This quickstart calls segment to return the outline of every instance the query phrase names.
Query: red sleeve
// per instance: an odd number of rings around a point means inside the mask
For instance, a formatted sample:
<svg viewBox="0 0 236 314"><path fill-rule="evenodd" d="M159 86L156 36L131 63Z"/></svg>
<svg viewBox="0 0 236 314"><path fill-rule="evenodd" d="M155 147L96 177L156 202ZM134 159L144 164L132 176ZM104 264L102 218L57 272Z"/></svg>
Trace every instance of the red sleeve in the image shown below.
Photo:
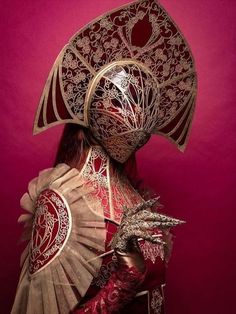
<svg viewBox="0 0 236 314"><path fill-rule="evenodd" d="M100 313L103 314L109 314L118 312L122 307L132 300L135 295L137 291L137 287L142 283L145 277L145 273L140 272L134 267L130 267L122 265L118 271L114 272L104 288L101 289L97 295L79 308L74 310L72 313L75 314L96 314Z"/></svg>

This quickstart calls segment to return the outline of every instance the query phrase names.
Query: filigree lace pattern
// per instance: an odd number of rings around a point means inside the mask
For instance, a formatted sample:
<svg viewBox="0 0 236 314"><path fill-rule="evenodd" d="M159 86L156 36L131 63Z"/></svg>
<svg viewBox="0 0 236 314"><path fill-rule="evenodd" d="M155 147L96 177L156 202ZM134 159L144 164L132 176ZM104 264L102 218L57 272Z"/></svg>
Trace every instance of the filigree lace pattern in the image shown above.
<svg viewBox="0 0 236 314"><path fill-rule="evenodd" d="M131 142L137 146L138 139L142 142L145 137L142 131L142 125L143 117L150 117L149 123L145 125L145 131L161 134L172 140L180 149L184 149L187 139L192 118L196 94L197 82L193 57L187 42L178 28L168 14L156 0L139 0L108 13L92 22L74 35L58 56L49 77L41 99L35 122L35 132L39 132L52 125L65 122L73 122L89 127L96 131L96 122L99 121L103 127L99 127L100 135L104 132L102 141L107 141L106 146L121 160L127 150L119 154L117 146L122 147ZM111 104L122 113L125 123L117 125L117 129L112 128L112 120L118 115L109 107L110 115L103 115ZM146 103L147 110L142 111L137 103ZM113 79L113 86L111 73L116 71L116 87ZM94 107L98 109L95 115L93 106L90 108L92 97L94 101ZM123 79L119 81L117 73L125 73ZM103 108L97 96L103 99ZM123 106L114 106L114 103L122 103ZM132 133L135 126L139 133ZM146 100L142 98L143 93L148 96ZM120 133L125 133L122 137L116 137ZM62 96L63 104L60 100L58 95ZM131 87L126 91L127 83ZM97 85L97 91L91 89ZM97 80L101 75L99 85ZM125 108L126 104L130 109Z"/></svg>
<svg viewBox="0 0 236 314"><path fill-rule="evenodd" d="M32 235L30 244L29 263L29 273L32 275L44 267L54 258L58 255L63 247L67 239L71 224L70 212L68 211L70 210L66 204L59 195L59 194L52 190L48 189L42 192L39 196L35 204L36 208L33 224Z"/></svg>
<svg viewBox="0 0 236 314"><path fill-rule="evenodd" d="M98 276L94 277L92 284L97 286L101 288L103 288L108 280L109 280L111 276L114 271L117 271L118 267L118 263L117 260L113 259L111 261L104 265L102 265L100 270Z"/></svg>
<svg viewBox="0 0 236 314"><path fill-rule="evenodd" d="M12 313L57 313L65 314L71 312L86 293L94 277L98 275L102 262L102 255L105 251L106 225L103 218L91 211L84 198L91 192L86 188L78 170L65 164L59 164L54 168L46 169L40 172L38 177L29 182L28 192L23 195L20 202L22 207L28 212L21 215L18 221L24 224L24 239L30 240L21 256L21 263L22 269Z"/></svg>
<svg viewBox="0 0 236 314"><path fill-rule="evenodd" d="M93 204L91 210L95 211L102 207L105 218L113 220L119 224L123 213L123 205L130 207L132 207L136 204L142 202L142 198L134 189L129 182L126 176L121 174L115 169L113 168L109 157L102 147L96 146L91 148L85 165L81 173L82 177L86 180L87 184L93 186L94 191L87 196L86 197L88 203ZM162 245L150 243L146 241L139 244L145 259L150 259L154 264L159 256L164 261L164 249ZM94 279L93 284L103 287L105 283L110 277L117 265L117 261L113 259L110 263L102 266L98 276Z"/></svg>
<svg viewBox="0 0 236 314"><path fill-rule="evenodd" d="M155 244L151 243L147 241L142 242L144 243L139 243L139 246L141 250L145 260L151 260L154 265L158 257L162 260L166 259L165 258L165 254L163 245ZM101 288L103 288L108 280L109 280L113 272L117 270L118 268L118 264L117 260L113 254L111 261L110 261L106 264L102 265L98 275L94 278L92 284L97 286Z"/></svg>
<svg viewBox="0 0 236 314"><path fill-rule="evenodd" d="M151 307L153 311L154 314L161 314L161 310L163 302L163 298L159 289L155 289L152 291L151 302Z"/></svg>
<svg viewBox="0 0 236 314"><path fill-rule="evenodd" d="M93 76L91 73L83 63L74 52L71 48L67 47L65 50L60 69L61 83L63 90L62 96L63 96L65 104L67 104L67 107L71 114L76 116L79 120L84 121L84 117L83 106L85 102L86 92L87 92L89 83Z"/></svg>
<svg viewBox="0 0 236 314"><path fill-rule="evenodd" d="M148 241L144 241L144 243L140 243L139 245L145 259L146 260L151 260L153 264L155 263L157 258L160 257L163 261L165 257L164 247L162 246L164 245L152 243Z"/></svg>
<svg viewBox="0 0 236 314"><path fill-rule="evenodd" d="M97 314L101 313L106 314L119 312L124 306L132 300L136 293L138 286L144 281L145 275L138 271L133 267L122 266L118 271L113 273L110 279L102 289L98 293L96 296L84 304L80 309L73 311L73 314L82 314L86 313Z"/></svg>
<svg viewBox="0 0 236 314"><path fill-rule="evenodd" d="M112 157L116 160L123 162L130 156L137 146L141 146L145 142L149 135L155 127L158 113L159 91L155 80L148 72L144 72L137 64L130 63L117 65L103 74L92 94L91 103L89 109L89 115L90 127L94 135L103 145Z"/></svg>
<svg viewBox="0 0 236 314"><path fill-rule="evenodd" d="M84 179L86 179L88 185L90 185L95 189L86 198L89 203L94 204L91 209L94 211L98 211L97 209L102 207L105 218L110 219L118 223L120 222L122 216L123 210L123 205L129 206L133 206L132 201L136 204L140 202L141 198L138 194L130 185L128 181L117 170L113 168L110 162L110 158L108 156L101 147L98 146L91 149L85 166L83 169L81 174Z"/></svg>

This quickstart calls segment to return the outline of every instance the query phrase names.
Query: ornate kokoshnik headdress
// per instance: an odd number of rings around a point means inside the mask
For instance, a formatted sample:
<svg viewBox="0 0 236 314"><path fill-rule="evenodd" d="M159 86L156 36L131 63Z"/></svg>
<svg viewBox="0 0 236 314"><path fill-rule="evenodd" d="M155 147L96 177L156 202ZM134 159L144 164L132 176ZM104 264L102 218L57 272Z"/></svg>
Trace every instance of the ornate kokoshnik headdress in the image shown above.
<svg viewBox="0 0 236 314"><path fill-rule="evenodd" d="M135 147L147 133L154 133L162 135L174 142L180 150L184 150L187 140L193 114L196 95L197 80L193 58L189 46L178 28L167 13L156 0L139 0L112 11L103 16L96 19L74 35L60 53L56 60L50 73L39 104L34 126L34 135L54 125L65 123L75 123L90 128L95 136L117 160L123 161L122 152L114 152L115 146L124 142L126 146ZM114 129L114 120L117 126Z"/></svg>
<svg viewBox="0 0 236 314"><path fill-rule="evenodd" d="M192 118L196 93L196 75L192 56L189 47L177 27L162 7L154 0L140 0L113 11L97 19L78 32L61 51L49 75L40 103L35 120L34 133L38 133L54 125L69 122L88 127L112 157L119 161L124 162L132 151L144 141L148 134L154 133L161 134L172 140L180 149L184 149L187 139ZM93 198L84 178L78 170L65 164L59 164L54 168L45 170L29 183L29 192L22 197L21 206L29 212L20 217L19 221L25 222L26 230L25 238L29 237L30 241L21 258L22 270L12 313L69 313L85 295L94 277L98 275L102 262L102 255L105 251L106 230L103 207L98 205L96 212L91 209L98 203ZM101 189L97 195L101 196ZM119 195L116 202L120 202Z"/></svg>

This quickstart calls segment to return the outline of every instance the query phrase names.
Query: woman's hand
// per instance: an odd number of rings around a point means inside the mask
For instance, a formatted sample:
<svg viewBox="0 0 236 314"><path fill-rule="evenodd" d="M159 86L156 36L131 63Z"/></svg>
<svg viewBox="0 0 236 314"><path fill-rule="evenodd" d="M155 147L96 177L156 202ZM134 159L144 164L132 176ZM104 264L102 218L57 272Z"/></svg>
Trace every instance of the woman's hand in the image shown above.
<svg viewBox="0 0 236 314"><path fill-rule="evenodd" d="M165 244L162 240L160 235L154 233L154 228L164 229L169 228L185 222L174 218L151 211L151 208L155 205L162 207L158 202L159 198L155 198L144 202L132 208L124 207L124 213L122 218L121 223L117 232L114 236L111 242L111 247L117 252L121 253L125 253L130 252L131 248L138 238L142 238L153 243Z"/></svg>
<svg viewBox="0 0 236 314"><path fill-rule="evenodd" d="M152 199L129 209L125 207L125 212L118 230L111 242L111 246L115 251L119 266L116 272L113 272L112 275L105 285L94 298L90 300L74 311L73 314L95 314L102 313L107 314L116 313L124 307L129 302L133 299L139 286L145 280L145 264L143 256L138 244L138 237L156 243L163 243L159 236L154 234L153 230L157 227L161 229L175 226L184 222L179 220L163 215L157 213L150 210L157 202L158 198L156 199Z"/></svg>

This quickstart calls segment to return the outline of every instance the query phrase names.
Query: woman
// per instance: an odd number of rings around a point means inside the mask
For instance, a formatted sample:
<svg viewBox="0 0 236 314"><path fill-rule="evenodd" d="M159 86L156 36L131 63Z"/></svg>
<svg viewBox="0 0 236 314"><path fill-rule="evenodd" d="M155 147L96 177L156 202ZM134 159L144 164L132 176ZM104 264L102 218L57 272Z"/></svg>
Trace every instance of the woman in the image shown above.
<svg viewBox="0 0 236 314"><path fill-rule="evenodd" d="M160 206L157 199L145 200L132 185L125 173L123 165L131 160L136 150L143 146L154 132L170 138L181 150L185 147L191 122L196 91L196 75L191 53L180 32L161 6L153 0L141 0L126 6L97 19L75 35L60 53L51 71L39 105L34 127L35 134L55 124L72 122L77 125L66 125L59 149L55 167L43 171L29 185L29 192L22 197L21 204L30 214L21 216L20 221L25 221L28 228L29 244L22 256L22 272L12 313L100 313L130 312L141 313L163 313L163 289L165 282L165 249L168 245L168 229L182 222L160 214L156 211Z"/></svg>
<svg viewBox="0 0 236 314"><path fill-rule="evenodd" d="M109 205L102 208L105 213L106 231L106 252L103 256L102 265L98 274L94 279L84 298L81 300L82 308L74 311L74 313L112 313L122 308L124 313L132 311L145 313L150 306L154 308L160 312L163 307L163 291L165 272L165 266L167 250L164 251L164 243L161 239L162 233L154 227L161 227L167 228L181 222L173 219L169 219L155 213L147 212L146 208L152 205L153 201L142 204L143 200L139 193L133 189L126 176L124 166L111 159L102 147L96 143L96 141L88 131L74 125L67 125L64 131L59 148L57 156L56 164L64 162L80 170L80 175L86 177L86 186L93 186L95 199L98 193L97 201ZM111 249L110 244L112 237L115 242L114 235L120 220L120 216L123 206L127 206L124 213L127 215L127 226L124 218L120 227L119 242L113 245L117 248L114 253ZM155 244L153 245L148 242L140 241L140 245L145 255L146 262L138 246L133 240L133 236L141 237ZM128 206L131 208L140 203L141 207L128 215ZM102 181L105 180L105 186L100 182L101 178L95 178L99 173L103 176ZM148 304L147 295L147 288L153 304ZM148 280L143 283L145 277L153 277L151 284ZM138 292L142 292L136 298L134 303L130 302ZM115 217L111 220L111 207L113 207ZM107 200L109 196L105 194L111 194L112 204ZM128 229L132 223L133 229L130 234ZM154 229L156 235L160 236L156 238L153 235ZM129 160L126 164L129 169ZM127 240L132 237L131 243ZM134 163L132 156L130 162ZM123 307L129 302L129 306ZM101 170L107 169L106 173ZM127 242L129 248L125 247ZM110 183L106 182L109 178ZM152 289L149 286L156 288ZM145 292L144 296L141 294Z"/></svg>

